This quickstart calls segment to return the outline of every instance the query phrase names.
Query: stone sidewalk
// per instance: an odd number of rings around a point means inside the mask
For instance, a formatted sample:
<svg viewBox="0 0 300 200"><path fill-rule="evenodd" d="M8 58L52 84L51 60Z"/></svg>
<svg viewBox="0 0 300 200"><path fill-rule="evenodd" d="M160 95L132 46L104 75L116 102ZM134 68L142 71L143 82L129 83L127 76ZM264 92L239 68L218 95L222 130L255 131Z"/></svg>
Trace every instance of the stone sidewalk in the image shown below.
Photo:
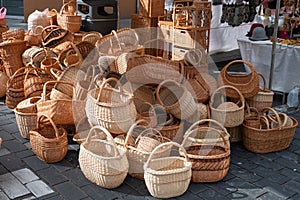
<svg viewBox="0 0 300 200"><path fill-rule="evenodd" d="M79 145L74 143L70 143L68 153L64 160L58 163L52 164L48 164L39 160L31 150L29 140L25 139L21 137L16 123L13 111L5 106L4 100L2 97L0 108L0 134L3 140L2 146L0 150L0 199L68 199L72 200L81 199L124 199L128 200L137 199L154 199L148 192L145 183L142 181L128 176L120 187L112 190L104 189L88 181L83 175L78 164L78 153ZM291 145L288 149L279 152L266 154L258 154L252 153L246 150L241 143L231 143L231 161L229 171L227 175L222 181L215 183L191 183L187 191L184 195L172 199L270 199L274 200L279 199L300 199L300 194L299 190L300 186L300 130L297 126L297 130ZM292 115L299 120L300 114L299 112Z"/></svg>

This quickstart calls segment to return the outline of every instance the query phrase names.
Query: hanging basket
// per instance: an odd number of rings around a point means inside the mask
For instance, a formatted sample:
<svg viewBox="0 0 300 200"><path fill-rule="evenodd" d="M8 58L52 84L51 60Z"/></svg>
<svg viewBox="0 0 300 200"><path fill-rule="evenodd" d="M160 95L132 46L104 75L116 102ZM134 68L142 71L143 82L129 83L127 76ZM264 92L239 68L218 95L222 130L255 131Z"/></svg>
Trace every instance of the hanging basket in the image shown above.
<svg viewBox="0 0 300 200"><path fill-rule="evenodd" d="M129 167L125 149L118 148L111 135L106 129L100 126L94 126L90 131L88 135L86 140L80 145L79 158L79 164L82 171L85 177L92 182L104 188L109 188L107 189L115 188L121 185L126 177ZM105 133L107 140L95 139L91 138L95 130L100 130L102 135ZM96 134L100 134L97 131Z"/></svg>
<svg viewBox="0 0 300 200"><path fill-rule="evenodd" d="M212 130L210 127L200 127L199 129L188 132L183 140L182 145L186 150L188 159L192 162L192 182L216 182L222 180L226 175L229 169L230 161L230 149L226 140L220 132L216 128L209 132L214 133L215 137L222 137L223 145L217 144L219 143L213 144L208 144L204 141L200 143L194 144L188 143L188 138L192 137L195 131L197 132L201 131L207 132L208 130Z"/></svg>
<svg viewBox="0 0 300 200"><path fill-rule="evenodd" d="M261 74L259 72L258 76L259 75L263 81L263 88L259 90L259 92L254 96L246 99L250 107L254 107L258 109L258 111L261 111L263 108L268 107L272 107L273 101L274 92L271 91L266 88L266 82L265 77Z"/></svg>
<svg viewBox="0 0 300 200"><path fill-rule="evenodd" d="M244 114L245 100L243 96L240 91L236 88L232 86L228 85L225 85L220 87L212 94L210 103L211 117L213 119L219 122L225 126L223 127L234 127L239 125L243 123L244 119ZM233 91L239 95L238 99L241 103L240 107L238 104L231 102L224 102L220 104L217 102L216 95L219 91L224 90L222 89L226 89L226 94L227 96L227 91Z"/></svg>
<svg viewBox="0 0 300 200"><path fill-rule="evenodd" d="M187 154L185 150L182 146L177 143L173 142L168 142L160 145L155 148L151 153L147 161L144 166L144 173L145 183L148 190L153 197L160 198L169 198L179 196L186 192L188 188L191 179L192 169L191 171L192 164L189 160ZM179 148L184 157L174 156L170 156L159 158L154 159L152 158L155 153L161 149L167 146L174 146Z"/></svg>
<svg viewBox="0 0 300 200"><path fill-rule="evenodd" d="M45 162L50 163L54 163L63 160L67 153L68 148L68 144L67 133L65 129L60 127L61 128L57 128L55 124L49 116L43 114L38 117L37 126L37 127L31 130L30 131L30 143L33 151L37 156L39 159ZM50 122L50 124L47 124L43 122L43 118Z"/></svg>
<svg viewBox="0 0 300 200"><path fill-rule="evenodd" d="M256 95L259 91L259 81L258 74L253 65L250 63L246 61L242 60L235 60L229 63L223 68L222 69L218 78L218 82L219 86L226 85L235 86L233 87L237 88L244 97L244 98L248 98ZM231 65L235 64L236 63L240 63L245 64L250 68L251 72L252 73L244 74L236 74L228 73L228 69L229 69ZM228 89L226 89L226 94L228 97L235 98L239 98L240 95L233 91Z"/></svg>
<svg viewBox="0 0 300 200"><path fill-rule="evenodd" d="M291 143L298 125L298 121L292 117L289 117L293 123L289 126L284 127L282 121L277 113L274 109L270 108L263 108L262 113L269 111L271 111L275 117L278 124L277 128L268 128L264 129L260 128L260 129L249 126L243 124L243 143L246 148L250 151L257 153L267 153L279 151L283 150L289 147Z"/></svg>

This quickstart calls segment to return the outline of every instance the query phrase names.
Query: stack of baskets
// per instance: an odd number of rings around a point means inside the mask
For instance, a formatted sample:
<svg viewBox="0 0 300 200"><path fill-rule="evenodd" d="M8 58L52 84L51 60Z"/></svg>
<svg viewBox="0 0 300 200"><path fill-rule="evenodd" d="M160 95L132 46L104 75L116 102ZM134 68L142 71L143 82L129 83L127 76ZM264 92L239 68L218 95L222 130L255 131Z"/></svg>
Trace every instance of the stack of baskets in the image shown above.
<svg viewBox="0 0 300 200"><path fill-rule="evenodd" d="M72 1L71 1L67 3L66 3L62 6L60 11L57 15L57 21L58 25L65 29L70 31L71 32L78 32L80 31L81 21L82 23L81 15L78 15L76 4L75 7L72 3Z"/></svg>

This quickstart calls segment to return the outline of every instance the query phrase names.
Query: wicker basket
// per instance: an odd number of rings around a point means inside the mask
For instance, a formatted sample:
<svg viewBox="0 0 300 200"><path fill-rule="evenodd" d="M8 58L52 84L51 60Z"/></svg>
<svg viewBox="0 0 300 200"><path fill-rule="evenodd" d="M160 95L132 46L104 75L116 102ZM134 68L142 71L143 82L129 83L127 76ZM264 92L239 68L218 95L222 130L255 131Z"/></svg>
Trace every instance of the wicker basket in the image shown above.
<svg viewBox="0 0 300 200"><path fill-rule="evenodd" d="M147 161L144 166L144 175L145 183L149 192L153 197L160 198L169 198L179 196L186 192L188 188L191 178L192 173L191 166L192 168L192 163L188 161L188 157L186 151L182 146L177 143L173 142L168 142L160 145L155 148L151 153ZM153 156L157 151L166 146L173 146L178 147L184 156L184 158L177 156L170 156L162 158L152 159Z"/></svg>
<svg viewBox="0 0 300 200"><path fill-rule="evenodd" d="M74 38L70 31L64 29L58 26L52 25L45 27L41 33L42 43L43 46L46 47L53 48L58 45L66 41L73 41Z"/></svg>
<svg viewBox="0 0 300 200"><path fill-rule="evenodd" d="M17 40L24 40L25 36L25 29L19 28L18 29L10 30L12 31L7 31L3 33L2 32L2 37L3 41L10 40L12 38L16 39Z"/></svg>
<svg viewBox="0 0 300 200"><path fill-rule="evenodd" d="M74 7L73 7L70 2L66 3L62 6L60 11L57 15L57 24L63 28L71 32L79 32L82 20L81 15L78 15L76 7Z"/></svg>
<svg viewBox="0 0 300 200"><path fill-rule="evenodd" d="M274 92L271 91L266 88L266 82L265 78L262 74L258 73L259 77L263 80L263 88L259 90L259 92L254 96L246 99L247 103L248 101L249 106L254 107L258 109L258 111L261 111L263 108L268 107L272 107L273 101Z"/></svg>
<svg viewBox="0 0 300 200"><path fill-rule="evenodd" d="M192 144L188 143L188 138L192 136L195 131L202 131L206 132L208 130L212 128L208 127L200 127L199 129L188 132L181 145L186 149L188 158L192 163L192 182L216 182L222 180L226 175L229 169L230 161L230 149L226 140L223 136L221 132L214 129L215 137L222 137L223 145L217 144L219 143L213 144L208 144L203 141L202 143Z"/></svg>
<svg viewBox="0 0 300 200"><path fill-rule="evenodd" d="M85 177L92 182L104 188L115 188L121 185L126 177L128 172L129 166L127 158L125 149L118 148L111 135L106 129L100 126L94 126L90 131L88 135L86 140L80 146L79 159L79 164L82 171ZM99 130L106 135L107 140L92 139L92 135L95 130ZM96 134L100 134L97 131Z"/></svg>
<svg viewBox="0 0 300 200"><path fill-rule="evenodd" d="M210 104L211 114L211 118L214 119L224 125L224 127L234 127L242 124L244 120L244 114L245 100L243 96L238 89L232 86L228 85L225 85L220 87L212 94ZM241 103L240 107L238 104L231 102L224 102L220 104L217 101L216 97L218 92L222 90L222 89L226 89L226 94L227 96L227 91L231 90L236 92L239 96L239 100Z"/></svg>
<svg viewBox="0 0 300 200"><path fill-rule="evenodd" d="M57 128L55 124L51 119L51 118L45 115L38 116L37 127L31 130L30 131L30 143L33 151L37 156L39 159L45 162L50 163L54 163L63 160L67 153L68 148L68 144L67 133L65 129L61 128ZM42 118L46 118L50 123L51 124L47 124L43 122Z"/></svg>
<svg viewBox="0 0 300 200"><path fill-rule="evenodd" d="M100 40L102 38L102 34L98 32L94 31L91 31L87 33L82 37L82 41L86 41L90 43L95 46L99 39Z"/></svg>
<svg viewBox="0 0 300 200"><path fill-rule="evenodd" d="M144 102L149 102L150 104L154 104L155 102L154 93L151 86L145 85L136 84L132 83L132 87L133 93L134 103L136 107L136 108L140 108Z"/></svg>
<svg viewBox="0 0 300 200"><path fill-rule="evenodd" d="M245 112L244 121L243 123L248 126L256 128L260 128L260 114L256 108L254 107L249 107L248 103L246 103L246 108L247 108Z"/></svg>
<svg viewBox="0 0 300 200"><path fill-rule="evenodd" d="M219 145L223 145L224 143L223 139L220 137L216 137L216 135L212 134L209 133L212 132L216 132L216 131L220 132L226 141L229 147L230 147L230 137L231 137L227 130L222 124L215 120L211 119L204 119L196 122L190 126L187 130L184 135L184 139L192 130L194 134L187 138L187 141L192 144L201 144L203 143L211 145L215 145L215 144ZM209 127L209 129L205 130L202 129L202 127Z"/></svg>
<svg viewBox="0 0 300 200"><path fill-rule="evenodd" d="M148 159L151 153L152 152L143 151L137 148L137 145L135 141L137 139L137 135L141 134L144 131L148 129L137 129L141 131L139 132L136 131L137 125L142 122L144 121L142 120L138 120L132 125L127 133L125 140L124 145L127 150L126 154L129 162L129 169L128 173L133 177L143 180L144 178L144 171L143 167L145 163ZM165 147L159 151L154 154L153 153L153 158L163 157L169 155L171 150L170 148ZM167 140L168 142L171 140Z"/></svg>
<svg viewBox="0 0 300 200"><path fill-rule="evenodd" d="M20 134L23 138L30 139L30 135L29 131L34 128L36 128L37 122L37 114L36 103L39 99L40 101L40 97L33 97L24 100L20 102L14 110L15 115L17 124L19 129Z"/></svg>
<svg viewBox="0 0 300 200"><path fill-rule="evenodd" d="M50 69L52 68L56 69L60 69L60 67L57 57L46 57L41 61L40 65L41 63L41 69L45 70L45 72L49 74L51 73Z"/></svg>
<svg viewBox="0 0 300 200"><path fill-rule="evenodd" d="M229 63L223 68L222 69L218 78L218 82L219 86L224 85L230 85L235 87L241 92L245 99L256 95L259 91L259 79L258 74L253 65L250 63L246 61L242 60L235 60ZM250 68L251 72L252 73L244 74L231 74L227 72L228 68L235 63L240 63L245 64ZM235 98L239 98L239 95L235 92L231 90L226 90L226 94L228 97Z"/></svg>
<svg viewBox="0 0 300 200"><path fill-rule="evenodd" d="M156 89L156 96L158 103L165 107L166 110L177 118L183 120L183 119L187 120L188 119L192 116L200 116L199 112L197 112L197 105L191 93L182 85L175 81L171 80L166 80L162 82L161 82Z"/></svg>
<svg viewBox="0 0 300 200"><path fill-rule="evenodd" d="M72 99L46 99L46 93L47 85L50 84L56 84L58 83L63 84L67 84L73 86L73 84L69 82L53 81L49 81L44 84L42 96L41 100L37 103L37 106L38 116L42 115L46 115L48 116L52 119L55 124L60 125L69 125L74 124L73 109Z"/></svg>
<svg viewBox="0 0 300 200"><path fill-rule="evenodd" d="M0 86L1 84L0 91L0 98L4 97L6 94L6 86L9 79L7 75L2 66L0 68L1 68L0 71Z"/></svg>
<svg viewBox="0 0 300 200"><path fill-rule="evenodd" d="M143 102L143 104L139 107L138 112L139 113L138 118L141 119L145 119L143 120L147 121L147 125L151 127L155 127L157 124L157 117L154 106L151 103L147 102Z"/></svg>
<svg viewBox="0 0 300 200"><path fill-rule="evenodd" d="M22 54L26 49L26 43L24 40L20 40L12 38L10 38L10 39L1 43L0 44L0 54L2 58L6 72L6 74L10 77L20 68L23 66Z"/></svg>
<svg viewBox="0 0 300 200"><path fill-rule="evenodd" d="M75 89L75 99L78 100L86 100L87 96L87 93L91 90L95 88L95 85L93 81L91 80L94 80L96 73L96 71L95 66L89 66L85 74L85 76L83 80L79 80L76 84Z"/></svg>
<svg viewBox="0 0 300 200"><path fill-rule="evenodd" d="M121 83L115 78L112 77L105 80L100 86L100 88L96 88L88 92L86 104L86 111L89 122L93 125L99 125L104 127L114 134L121 134L127 132L130 127L136 119L137 114L132 95L127 92L123 90ZM120 89L115 89L108 85L109 82L115 82Z"/></svg>
<svg viewBox="0 0 300 200"><path fill-rule="evenodd" d="M262 112L268 111L272 111L275 116L278 123L278 127L276 128L259 129L248 126L243 123L243 143L246 148L250 151L257 153L267 153L279 151L288 148L294 136L296 129L298 125L298 121L292 117L288 117L293 121L292 125L284 127L280 118L278 114L274 109L270 108L263 108Z"/></svg>

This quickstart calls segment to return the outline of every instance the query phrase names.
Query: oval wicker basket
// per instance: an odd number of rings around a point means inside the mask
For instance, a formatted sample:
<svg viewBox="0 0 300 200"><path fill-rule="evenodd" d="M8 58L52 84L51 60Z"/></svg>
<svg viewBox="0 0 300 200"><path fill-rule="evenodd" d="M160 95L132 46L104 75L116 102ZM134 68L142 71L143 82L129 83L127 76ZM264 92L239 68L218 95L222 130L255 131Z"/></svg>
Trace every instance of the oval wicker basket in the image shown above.
<svg viewBox="0 0 300 200"><path fill-rule="evenodd" d="M244 114L245 100L243 96L240 91L236 88L232 86L228 85L225 85L220 87L212 94L210 103L211 117L213 119L214 119L224 125L224 127L234 127L242 124L244 120ZM215 103L217 95L217 93L225 88L226 90L226 94L227 96L227 91L231 90L235 92L239 95L239 101L242 103L239 107L236 103L230 102L224 102L220 105L219 102ZM219 107L219 106L223 104L225 108Z"/></svg>
<svg viewBox="0 0 300 200"><path fill-rule="evenodd" d="M149 192L153 197L160 198L169 198L179 196L186 192L188 188L191 178L192 172L191 168L192 164L189 160L187 154L185 150L182 146L177 143L173 142L166 142L156 147L151 153L144 166L144 175L145 183ZM184 157L174 156L168 156L166 157L153 159L152 157L157 151L166 146L175 146L180 150Z"/></svg>
<svg viewBox="0 0 300 200"><path fill-rule="evenodd" d="M125 149L118 148L111 135L108 130L100 126L94 126L90 131L86 139L80 146L79 159L78 159L80 167L85 177L92 182L104 188L115 188L121 185L126 177L128 172L129 166L127 158ZM107 140L91 138L95 130L100 130L102 135L105 134ZM96 134L100 134L97 131Z"/></svg>

